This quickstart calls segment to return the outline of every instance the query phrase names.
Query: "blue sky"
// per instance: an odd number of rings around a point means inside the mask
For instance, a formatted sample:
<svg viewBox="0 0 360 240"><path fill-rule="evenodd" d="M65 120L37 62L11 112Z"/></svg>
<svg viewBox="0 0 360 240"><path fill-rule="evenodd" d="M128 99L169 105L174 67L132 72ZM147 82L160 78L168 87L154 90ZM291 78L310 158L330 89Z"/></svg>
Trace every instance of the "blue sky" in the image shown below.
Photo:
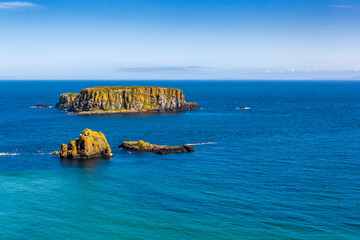
<svg viewBox="0 0 360 240"><path fill-rule="evenodd" d="M172 79L360 79L360 1L350 0L215 0L86 0L35 0L26 2L0 2L0 79Z"/></svg>

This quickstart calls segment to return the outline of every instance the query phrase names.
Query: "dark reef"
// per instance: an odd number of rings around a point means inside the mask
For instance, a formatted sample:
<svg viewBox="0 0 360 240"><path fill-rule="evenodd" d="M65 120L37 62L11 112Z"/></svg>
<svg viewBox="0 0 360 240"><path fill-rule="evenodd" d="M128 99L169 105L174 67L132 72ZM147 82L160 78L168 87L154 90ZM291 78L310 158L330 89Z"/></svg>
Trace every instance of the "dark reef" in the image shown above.
<svg viewBox="0 0 360 240"><path fill-rule="evenodd" d="M126 150L142 152L150 152L165 155L163 154L175 153L194 152L195 148L191 146L187 145L181 146L162 146L148 143L141 140L137 141L125 141L120 145L117 147Z"/></svg>

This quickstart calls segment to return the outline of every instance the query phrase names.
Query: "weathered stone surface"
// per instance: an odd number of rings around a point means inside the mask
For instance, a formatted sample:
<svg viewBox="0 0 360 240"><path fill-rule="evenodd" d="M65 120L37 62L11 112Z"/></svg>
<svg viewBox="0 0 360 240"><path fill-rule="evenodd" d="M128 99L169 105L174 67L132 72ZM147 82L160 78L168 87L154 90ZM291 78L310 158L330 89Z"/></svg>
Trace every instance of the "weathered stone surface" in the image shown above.
<svg viewBox="0 0 360 240"><path fill-rule="evenodd" d="M77 159L84 159L104 157L105 158L109 158L113 156L111 149L106 139L104 134L100 132L96 132L89 129L85 129L80 135L80 137L70 142L69 145L62 144L60 152L60 158Z"/></svg>
<svg viewBox="0 0 360 240"><path fill-rule="evenodd" d="M169 146L162 146L148 143L141 140L137 141L125 141L120 145L117 147L126 150L136 151L141 152L152 152L158 154L178 153L190 152L194 152L195 148L191 146L187 145L181 146L173 146L175 147Z"/></svg>
<svg viewBox="0 0 360 240"><path fill-rule="evenodd" d="M56 105L55 107L61 109L68 109L72 108L74 101L80 94L74 93L63 93L65 94L61 94L60 97L59 101Z"/></svg>
<svg viewBox="0 0 360 240"><path fill-rule="evenodd" d="M196 103L187 103L182 90L174 88L133 86L125 87L96 87L83 89L80 94L72 93L65 93L60 96L59 103L56 104L56 108L68 110L70 112L77 114L110 114L123 113L146 112L156 112L179 111L200 109L199 108Z"/></svg>

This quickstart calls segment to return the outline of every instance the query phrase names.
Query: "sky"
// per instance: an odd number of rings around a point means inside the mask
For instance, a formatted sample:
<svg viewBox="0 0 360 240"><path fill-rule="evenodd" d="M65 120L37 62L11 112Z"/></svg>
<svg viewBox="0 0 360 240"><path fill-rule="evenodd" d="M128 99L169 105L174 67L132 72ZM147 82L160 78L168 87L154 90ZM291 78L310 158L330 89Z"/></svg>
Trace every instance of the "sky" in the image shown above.
<svg viewBox="0 0 360 240"><path fill-rule="evenodd" d="M35 0L26 2L14 1L0 1L0 80L112 80L193 80L202 79L216 80L257 79L261 80L322 79L360 79L360 0Z"/></svg>

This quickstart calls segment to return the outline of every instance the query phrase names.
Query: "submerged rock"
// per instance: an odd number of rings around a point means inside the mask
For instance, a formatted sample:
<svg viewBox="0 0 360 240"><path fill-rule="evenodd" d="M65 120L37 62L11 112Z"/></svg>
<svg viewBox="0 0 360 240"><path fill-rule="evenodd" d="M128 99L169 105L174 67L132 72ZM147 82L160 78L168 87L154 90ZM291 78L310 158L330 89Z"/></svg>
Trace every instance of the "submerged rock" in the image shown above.
<svg viewBox="0 0 360 240"><path fill-rule="evenodd" d="M86 88L81 91L80 94L74 93L67 93L61 94L59 101L56 105L56 108L66 110L70 113L87 115L94 114L105 114L128 113L159 112L171 112L200 109L199 108L196 103L187 103L182 90L174 88L155 87L135 86L116 86L112 87L98 87Z"/></svg>
<svg viewBox="0 0 360 240"><path fill-rule="evenodd" d="M85 129L80 135L80 137L70 142L69 145L62 144L60 152L60 157L70 159L81 159L98 158L102 157L105 158L109 158L113 156L111 149L106 139L104 134L100 132L96 132L89 129Z"/></svg>
<svg viewBox="0 0 360 240"><path fill-rule="evenodd" d="M162 146L148 143L141 140L137 141L125 141L120 145L117 147L126 150L136 151L141 152L152 152L158 154L164 154L175 153L194 152L195 148L191 146L187 145L181 146Z"/></svg>
<svg viewBox="0 0 360 240"><path fill-rule="evenodd" d="M60 153L60 151L55 151L50 153L52 155L59 155Z"/></svg>

